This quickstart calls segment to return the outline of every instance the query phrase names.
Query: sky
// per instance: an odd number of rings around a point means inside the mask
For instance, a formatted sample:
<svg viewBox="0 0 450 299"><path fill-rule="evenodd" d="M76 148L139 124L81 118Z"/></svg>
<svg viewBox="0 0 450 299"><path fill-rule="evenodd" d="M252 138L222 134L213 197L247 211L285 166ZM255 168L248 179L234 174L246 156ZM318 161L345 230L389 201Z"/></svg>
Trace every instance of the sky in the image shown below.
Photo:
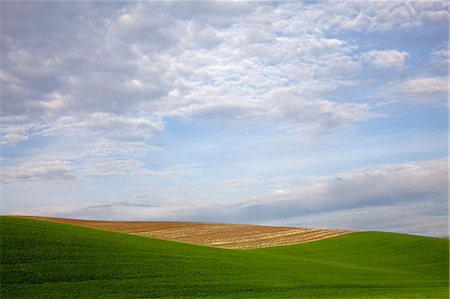
<svg viewBox="0 0 450 299"><path fill-rule="evenodd" d="M1 8L1 117L1 214L39 215L91 219L204 221L386 231L436 236L448 236L448 89L449 5L447 1L310 1L306 2L174 1L161 2L1 1Z"/></svg>

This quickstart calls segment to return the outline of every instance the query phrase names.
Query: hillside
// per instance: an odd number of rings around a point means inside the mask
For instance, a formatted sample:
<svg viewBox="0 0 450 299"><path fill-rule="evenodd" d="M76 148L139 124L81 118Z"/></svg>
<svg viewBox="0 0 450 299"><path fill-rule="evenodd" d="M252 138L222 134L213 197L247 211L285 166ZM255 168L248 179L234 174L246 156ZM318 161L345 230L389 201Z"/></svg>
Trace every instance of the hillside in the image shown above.
<svg viewBox="0 0 450 299"><path fill-rule="evenodd" d="M71 224L126 233L155 238L194 244L211 246L223 248L256 248L296 244L324 239L353 232L349 230L343 230L312 228L303 228L238 224L195 222L142 221L102 221L44 217L30 216L21 216L26 218Z"/></svg>
<svg viewBox="0 0 450 299"><path fill-rule="evenodd" d="M235 250L198 246L64 224L10 217L0 217L1 249L1 298L55 298L78 297L89 298L184 297L214 297L337 298L446 298L448 293L448 240L389 233L355 233L304 244L260 249Z"/></svg>

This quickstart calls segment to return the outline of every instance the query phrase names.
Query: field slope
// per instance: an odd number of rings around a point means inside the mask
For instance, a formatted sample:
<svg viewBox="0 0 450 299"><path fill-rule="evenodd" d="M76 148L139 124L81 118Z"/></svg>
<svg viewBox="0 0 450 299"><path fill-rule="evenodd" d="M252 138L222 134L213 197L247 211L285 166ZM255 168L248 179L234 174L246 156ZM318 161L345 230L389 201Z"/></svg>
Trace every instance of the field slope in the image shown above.
<svg viewBox="0 0 450 299"><path fill-rule="evenodd" d="M303 228L238 224L195 222L146 221L104 221L30 216L21 216L26 218L71 224L120 232L161 239L222 248L257 248L296 244L324 239L353 232L349 230L344 230L313 228Z"/></svg>
<svg viewBox="0 0 450 299"><path fill-rule="evenodd" d="M399 234L362 232L296 245L257 249L223 249L192 245L58 223L10 217L0 217L1 250L1 298L53 298L76 297L90 298L183 297L216 297L335 298L448 298L448 240Z"/></svg>

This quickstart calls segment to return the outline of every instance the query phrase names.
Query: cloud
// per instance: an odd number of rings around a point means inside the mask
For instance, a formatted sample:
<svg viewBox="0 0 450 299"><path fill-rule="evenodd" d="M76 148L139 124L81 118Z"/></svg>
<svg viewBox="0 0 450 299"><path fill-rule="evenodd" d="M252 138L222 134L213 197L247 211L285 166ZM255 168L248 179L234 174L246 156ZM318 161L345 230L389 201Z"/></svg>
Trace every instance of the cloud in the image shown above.
<svg viewBox="0 0 450 299"><path fill-rule="evenodd" d="M115 26L111 23L117 13L118 4L57 4L31 3L27 5L17 3L4 5L13 17L2 20L2 35L5 48L3 55L5 79L1 82L6 88L3 113L26 115L35 118L63 113L98 112L120 112L135 108L135 104L145 99L150 100L165 92L170 86L169 82L162 82L165 68L163 59L149 56L150 62L134 51L133 47L116 38L121 32L114 32ZM54 12L52 16L44 18L38 15L47 8ZM132 82L143 82L144 88L134 88ZM15 17L28 21L17 24ZM103 15L98 19L96 13Z"/></svg>
<svg viewBox="0 0 450 299"><path fill-rule="evenodd" d="M23 141L29 139L27 132L28 127L25 125L6 125L2 124L0 128L0 144L12 144Z"/></svg>
<svg viewBox="0 0 450 299"><path fill-rule="evenodd" d="M311 227L316 227L319 225L326 228L348 229L357 228L361 230L370 230L399 232L412 234L429 235L439 237L444 237L448 236L448 207L446 201L436 202L423 200L425 201L373 207L348 209L314 214L291 218L292 219L281 219L274 223L281 225Z"/></svg>
<svg viewBox="0 0 450 299"><path fill-rule="evenodd" d="M343 12L344 18L339 19L340 14L336 14L335 19L340 20L336 23L346 29L378 31L385 31L394 30L398 28L413 28L428 23L442 24L446 21L443 17L448 15L448 4L442 1L424 2L415 2L404 3L403 2L377 2L361 3L357 2L343 3L337 8L337 12L346 7L351 7L348 13Z"/></svg>
<svg viewBox="0 0 450 299"><path fill-rule="evenodd" d="M443 43L431 51L431 63L434 68L441 71L442 69L445 74L447 72L450 61L449 60L449 43L448 41L444 43Z"/></svg>
<svg viewBox="0 0 450 299"><path fill-rule="evenodd" d="M82 134L87 135L91 134L105 136L109 135L122 137L125 136L134 136L142 138L147 138L151 137L156 133L164 131L164 124L159 118L129 117L110 113L98 112L87 115L73 115L61 116L50 126L44 126L40 133L42 135Z"/></svg>
<svg viewBox="0 0 450 299"><path fill-rule="evenodd" d="M363 54L361 57L362 61L363 61L372 65L379 68L395 67L399 67L404 66L405 62L409 55L407 52L402 52L394 50L382 51L373 50Z"/></svg>
<svg viewBox="0 0 450 299"><path fill-rule="evenodd" d="M124 5L119 14L111 7L99 4L104 22L95 18L95 13L87 13L90 5L75 5L73 14L61 28L51 25L68 12L68 5L55 5L53 18L34 18L35 24L27 23L18 25L14 18L7 18L3 31L6 48L4 55L5 67L1 77L6 91L3 113L9 115L26 115L30 120L48 123L47 132L59 130L73 116L91 119L102 115L141 114L164 117L173 116L214 120L246 122L251 125L264 119L277 123L286 122L316 123L321 127L329 127L330 123L321 126L320 108L327 93L342 85L336 76L360 70L359 62L352 58L352 47L340 39L325 37L321 34L293 35L284 27L278 14L272 12L287 13L290 8L282 5L277 7L233 4L228 7L218 4L197 3L198 11L182 12L174 5L148 2ZM279 88L306 91L296 100L309 107L302 118L293 118L276 112L270 99L263 97L267 92ZM8 4L8 10L25 18L44 8L36 4L26 6ZM17 30L33 25L40 34L20 34ZM351 106L333 103L340 111ZM52 36L42 44L40 36ZM323 81L327 81L329 85L321 90ZM345 124L353 123L352 119L346 117ZM315 92L305 90L316 85ZM262 24L265 32L256 31ZM69 41L66 36L67 32L73 33ZM354 113L354 106L346 114ZM362 113L369 108L361 106ZM312 81L316 75L321 78ZM342 126L338 120L336 126Z"/></svg>
<svg viewBox="0 0 450 299"><path fill-rule="evenodd" d="M221 34L230 36L212 51L187 51L180 54L179 59L175 64L179 72L190 78L161 101L158 107L160 116L173 116L197 119L202 119L241 124L254 124L263 121L282 127L315 127L323 129L322 132L345 125L369 119L374 116L367 104L346 103L344 98L340 103L324 98L338 88L354 84L351 80L343 80L339 78L358 72L361 66L351 55L351 47L338 39L328 39L318 36L275 37L276 28L268 28L274 37L273 41L261 40L255 45L246 43L248 33L240 28L254 28L254 24L245 24L236 29L229 29ZM302 112L294 115L293 106ZM316 76L321 79L311 79Z"/></svg>
<svg viewBox="0 0 450 299"><path fill-rule="evenodd" d="M416 1L412 2L386 1L379 2L377 1L363 2L355 1L341 1L332 5L328 2L323 2L307 5L295 3L290 3L279 6L279 12L285 16L283 25L294 33L300 30L311 30L312 24L321 24L315 26L314 30L324 32L386 32L401 29L410 29L426 24L444 24L448 18L448 4L444 1ZM304 7L299 13L297 10L300 5Z"/></svg>
<svg viewBox="0 0 450 299"><path fill-rule="evenodd" d="M440 23L447 9L446 3L436 1L432 3L371 3L344 2L331 6L327 3L283 3L275 5L264 3L234 3L227 5L219 3L190 3L181 10L181 4L150 2L118 4L93 3L59 4L52 5L53 16L43 18L40 13L48 8L48 4L36 3L25 4L15 3L3 4L9 15L2 22L2 38L5 49L1 55L5 65L0 77L3 93L2 115L24 115L34 122L45 122L50 126L61 121L64 115L78 115L92 117L96 113L136 115L144 113L148 116L197 118L253 124L266 120L280 126L296 124L330 129L369 119L372 107L351 105L346 98L328 98L329 93L341 87L344 78L356 77L362 65L357 56L355 45L326 32L393 30L397 28L411 28L427 22ZM364 61L377 67L402 66L408 56L407 52L392 51L371 51L363 55ZM273 102L266 94L276 89L285 89L286 98L294 98L300 107L307 107L301 117L281 112L285 107L274 107ZM326 100L340 112L335 116L331 110L324 116L321 110ZM10 135L7 140L25 140L27 136L14 138ZM366 117L347 117L355 113ZM335 121L329 122L329 115Z"/></svg>
<svg viewBox="0 0 450 299"><path fill-rule="evenodd" d="M418 12L418 17L419 19L424 21L425 22L429 22L433 24L440 24L445 23L448 19L449 15L448 10L448 3L443 2L441 3L440 4L438 0L437 3L428 3L424 5L424 3L420 3L419 5L420 9Z"/></svg>
<svg viewBox="0 0 450 299"><path fill-rule="evenodd" d="M243 188L256 184L260 179L256 177L252 177L248 178L236 178L223 180L219 182L218 181L218 186L232 189L236 189Z"/></svg>
<svg viewBox="0 0 450 299"><path fill-rule="evenodd" d="M70 204L59 206L41 208L27 209L18 211L12 215L37 215L61 217L82 219L115 220L119 220L140 219L136 212L138 210L145 210L149 208L149 204L144 204L137 202L131 202L117 201L113 202L101 201L102 202L90 203L84 203Z"/></svg>
<svg viewBox="0 0 450 299"><path fill-rule="evenodd" d="M69 161L54 160L52 161L37 161L27 162L11 167L7 167L3 169L0 176L2 182L7 183L13 182L30 181L40 180L43 181L51 181L62 182L70 179L74 179L73 168Z"/></svg>
<svg viewBox="0 0 450 299"><path fill-rule="evenodd" d="M90 157L94 158L108 157L123 158L128 157L139 158L143 156L147 152L153 150L158 150L159 148L152 144L148 142L141 140L112 140L102 137L95 140L94 142L87 145L81 155Z"/></svg>
<svg viewBox="0 0 450 299"><path fill-rule="evenodd" d="M243 219L250 221L264 221L295 217L303 215L355 208L378 206L387 206L401 203L434 199L440 201L445 200L447 193L447 161L443 159L420 162L366 167L328 177L323 178L308 187L300 188L285 188L280 192L250 201L240 203L233 206L223 207L220 212L216 211L215 216L220 219L235 221ZM210 211L203 211L204 215L215 215ZM202 212L194 214L200 216Z"/></svg>
<svg viewBox="0 0 450 299"><path fill-rule="evenodd" d="M135 159L127 155L127 157L121 156L121 149L115 148L110 152L98 154L98 152L86 152L82 155L66 160L49 160L17 162L13 165L4 167L0 173L0 182L7 184L13 184L29 182L47 182L62 183L68 181L90 179L100 177L132 177L136 178L141 177L173 177L185 175L191 172L193 168L192 166L176 166L155 170L146 166L139 157Z"/></svg>
<svg viewBox="0 0 450 299"><path fill-rule="evenodd" d="M2 144L12 144L24 141L36 136L43 137L56 136L61 138L68 137L86 139L86 137L101 137L114 140L128 139L143 140L149 143L141 148L150 148L151 139L156 134L161 133L165 130L163 121L159 117L128 116L109 113L97 112L98 113L65 115L59 117L52 122L40 121L33 123L27 122L20 118L13 118L11 121L4 117L5 121L0 127L1 141Z"/></svg>
<svg viewBox="0 0 450 299"><path fill-rule="evenodd" d="M449 85L447 76L421 76L419 77L415 77L402 81L393 82L386 86L385 90L380 93L380 97L382 97L386 103L408 103L406 102L431 105L446 105L448 101L448 95Z"/></svg>
<svg viewBox="0 0 450 299"><path fill-rule="evenodd" d="M448 101L449 80L447 76L416 76L418 77L413 77L403 80L396 80L385 85L383 89L377 95L385 104L402 103L411 103L434 106L435 105L446 105Z"/></svg>
<svg viewBox="0 0 450 299"><path fill-rule="evenodd" d="M372 166L320 178L310 185L302 188L288 187L261 198L235 204L218 206L213 209L204 207L198 211L192 210L174 211L174 218L182 216L186 219L192 219L214 221L259 223L281 223L300 226L325 227L344 227L354 229L384 229L422 234L442 234L447 228L442 226L447 214L448 184L448 164L447 159L440 159L417 162ZM430 223L429 228L422 225L429 219L435 219L436 223ZM407 211L411 208L410 213L395 213L394 209ZM410 221L406 218L401 218L402 214L406 217L416 217L417 221ZM387 225L380 225L379 221L385 221ZM423 211L419 206L428 206ZM334 216L326 220L326 215ZM384 213L392 208L390 213ZM412 227L407 227L408 222Z"/></svg>
<svg viewBox="0 0 450 299"><path fill-rule="evenodd" d="M449 86L448 77L420 77L412 79L400 83L400 89L405 92L412 94L421 95L427 95L439 93L444 93L448 92Z"/></svg>
<svg viewBox="0 0 450 299"><path fill-rule="evenodd" d="M149 203L146 207L132 208L127 204L127 213L122 213L116 209L112 215L118 219L124 219L128 215L133 215L133 219L152 219L237 222L244 223L288 224L296 226L325 227L372 230L378 229L420 234L442 235L447 229L444 225L447 217L448 179L448 159L438 159L417 162L394 164L376 165L318 178L310 186L300 187L291 186L264 196L231 204L221 203L211 198L210 202L203 200L198 201L184 197L175 197L154 204ZM68 208L64 210L64 215L83 217L91 214L87 211L98 204L86 204L83 208L78 207L75 211ZM254 183L253 179L241 179L220 182L225 185L230 185ZM97 215L96 219L104 217L111 219L111 214L105 212ZM61 213L55 212L54 216L61 216Z"/></svg>

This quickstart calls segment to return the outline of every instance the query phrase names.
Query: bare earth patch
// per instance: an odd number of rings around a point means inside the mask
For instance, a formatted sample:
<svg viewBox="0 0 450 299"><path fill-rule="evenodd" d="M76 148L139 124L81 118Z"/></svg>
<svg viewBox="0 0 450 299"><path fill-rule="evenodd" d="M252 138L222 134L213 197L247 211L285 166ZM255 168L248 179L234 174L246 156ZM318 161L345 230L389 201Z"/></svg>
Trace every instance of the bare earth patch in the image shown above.
<svg viewBox="0 0 450 299"><path fill-rule="evenodd" d="M319 240L345 234L355 232L350 230L344 230L313 228L303 228L272 226L267 226L240 224L233 224L198 222L141 221L108 221L86 220L30 216L18 216L20 217L64 223L114 231L149 237L154 238L194 244L225 248L257 248L295 244Z"/></svg>

